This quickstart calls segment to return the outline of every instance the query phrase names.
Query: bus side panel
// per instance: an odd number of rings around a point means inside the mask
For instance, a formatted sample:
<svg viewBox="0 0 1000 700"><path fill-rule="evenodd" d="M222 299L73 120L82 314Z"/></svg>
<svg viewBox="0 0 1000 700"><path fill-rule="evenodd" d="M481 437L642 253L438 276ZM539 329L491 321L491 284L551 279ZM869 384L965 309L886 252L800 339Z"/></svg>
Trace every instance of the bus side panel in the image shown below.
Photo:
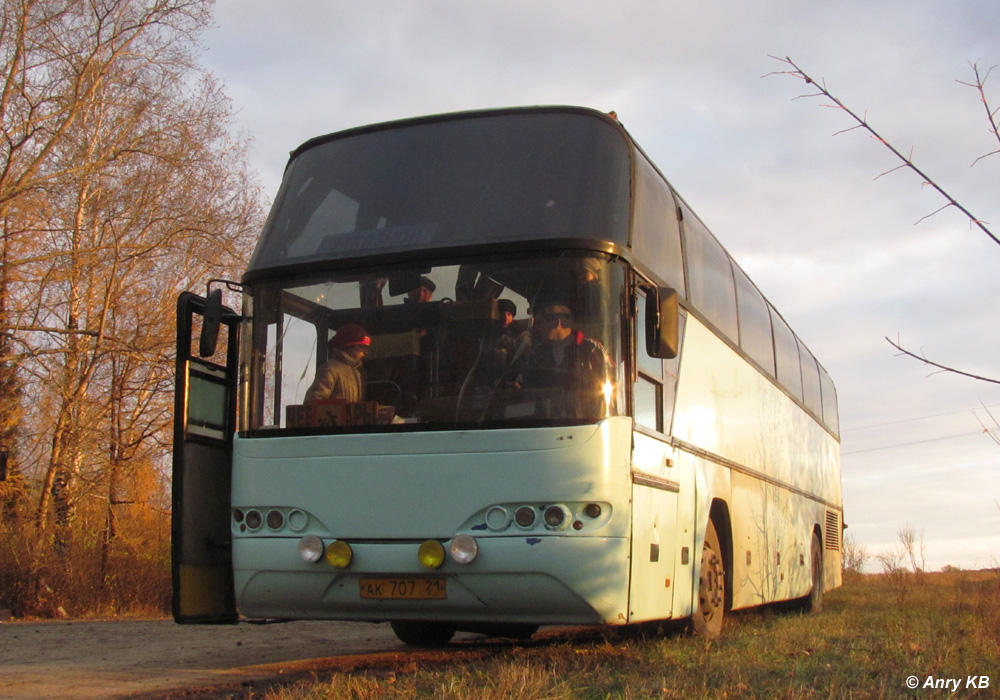
<svg viewBox="0 0 1000 700"><path fill-rule="evenodd" d="M734 608L799 597L808 593L810 553L814 529L822 526L829 511L840 512L841 496L838 442L784 393L693 316L688 320L678 386L673 435L686 449L705 454L695 458L698 481L698 538L695 544L699 553L712 500L723 499L730 510L732 554L730 569ZM836 577L832 552L824 551L826 586L830 588Z"/></svg>

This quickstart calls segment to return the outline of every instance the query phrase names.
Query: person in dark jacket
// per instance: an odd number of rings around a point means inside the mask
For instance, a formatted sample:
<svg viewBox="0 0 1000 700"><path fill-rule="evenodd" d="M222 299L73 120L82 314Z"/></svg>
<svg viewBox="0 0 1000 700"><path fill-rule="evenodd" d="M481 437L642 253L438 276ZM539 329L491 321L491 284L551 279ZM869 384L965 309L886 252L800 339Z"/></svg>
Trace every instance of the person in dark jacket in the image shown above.
<svg viewBox="0 0 1000 700"><path fill-rule="evenodd" d="M525 389L563 389L562 406L556 407L556 413L565 417L597 418L606 412L606 397L610 395L610 383L613 378L613 364L601 343L573 327L573 314L568 304L559 300L540 304L534 315L530 346L523 354L523 360L519 362L518 385Z"/></svg>

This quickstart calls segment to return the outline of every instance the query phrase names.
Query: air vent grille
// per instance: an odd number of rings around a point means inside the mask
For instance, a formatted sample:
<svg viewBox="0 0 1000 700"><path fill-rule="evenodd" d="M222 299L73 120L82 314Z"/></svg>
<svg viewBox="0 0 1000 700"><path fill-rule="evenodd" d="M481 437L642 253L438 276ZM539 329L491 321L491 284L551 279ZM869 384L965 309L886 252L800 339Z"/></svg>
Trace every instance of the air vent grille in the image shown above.
<svg viewBox="0 0 1000 700"><path fill-rule="evenodd" d="M839 551L841 548L841 530L840 515L837 511L827 510L826 515L825 540L825 549L830 550Z"/></svg>

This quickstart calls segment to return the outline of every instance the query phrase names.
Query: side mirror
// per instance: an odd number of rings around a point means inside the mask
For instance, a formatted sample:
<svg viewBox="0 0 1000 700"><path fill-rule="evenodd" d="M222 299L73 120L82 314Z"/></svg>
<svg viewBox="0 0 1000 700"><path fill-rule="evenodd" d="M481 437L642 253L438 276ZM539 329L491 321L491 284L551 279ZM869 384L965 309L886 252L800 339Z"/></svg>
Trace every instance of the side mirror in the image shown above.
<svg viewBox="0 0 1000 700"><path fill-rule="evenodd" d="M645 322L646 326L646 351L649 356L664 359L672 359L678 356L679 350L679 298L676 290L668 287L661 287L654 290L650 289L650 293L647 297Z"/></svg>
<svg viewBox="0 0 1000 700"><path fill-rule="evenodd" d="M222 291L220 287L208 292L205 304L202 326L199 344L199 353L202 358L209 357L215 354L222 321L223 310Z"/></svg>

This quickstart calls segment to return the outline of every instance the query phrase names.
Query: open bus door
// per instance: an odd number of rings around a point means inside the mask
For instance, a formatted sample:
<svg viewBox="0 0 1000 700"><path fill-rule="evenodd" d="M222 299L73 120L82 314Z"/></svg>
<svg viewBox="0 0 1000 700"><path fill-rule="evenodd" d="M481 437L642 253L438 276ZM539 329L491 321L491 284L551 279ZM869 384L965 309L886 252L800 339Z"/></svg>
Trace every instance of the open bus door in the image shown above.
<svg viewBox="0 0 1000 700"><path fill-rule="evenodd" d="M222 305L221 289L215 289L205 298L186 291L179 296L177 308L177 343L172 481L172 562L173 616L177 623L228 624L237 623L231 552L230 512L233 434L235 429L238 356L239 315ZM195 333L199 339L197 357L192 348Z"/></svg>

